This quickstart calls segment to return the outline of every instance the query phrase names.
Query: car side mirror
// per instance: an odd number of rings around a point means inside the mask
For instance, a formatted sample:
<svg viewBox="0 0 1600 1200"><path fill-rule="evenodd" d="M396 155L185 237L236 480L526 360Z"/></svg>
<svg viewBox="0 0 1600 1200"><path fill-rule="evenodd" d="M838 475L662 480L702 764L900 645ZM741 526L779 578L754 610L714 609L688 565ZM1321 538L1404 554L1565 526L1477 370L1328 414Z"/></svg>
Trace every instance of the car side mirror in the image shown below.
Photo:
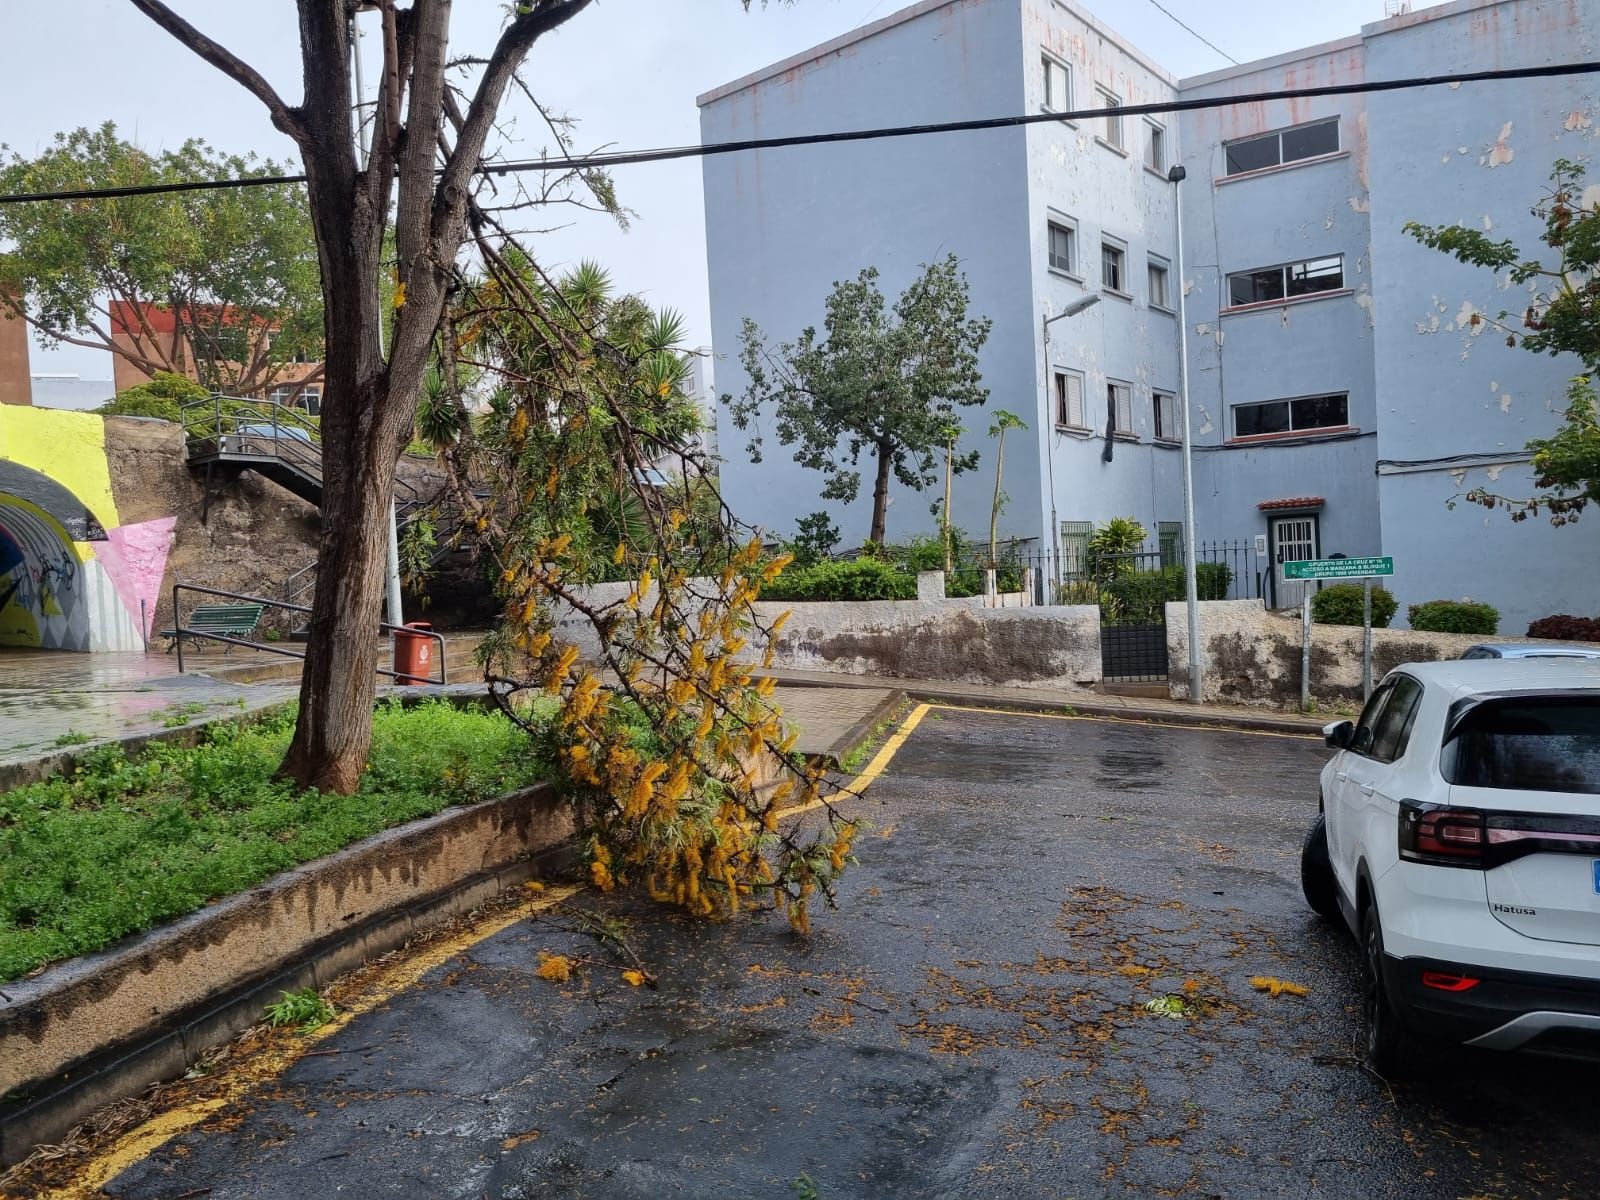
<svg viewBox="0 0 1600 1200"><path fill-rule="evenodd" d="M1349 748L1352 742L1355 729L1354 722L1347 720L1327 724L1322 731L1325 743L1330 748L1343 750Z"/></svg>

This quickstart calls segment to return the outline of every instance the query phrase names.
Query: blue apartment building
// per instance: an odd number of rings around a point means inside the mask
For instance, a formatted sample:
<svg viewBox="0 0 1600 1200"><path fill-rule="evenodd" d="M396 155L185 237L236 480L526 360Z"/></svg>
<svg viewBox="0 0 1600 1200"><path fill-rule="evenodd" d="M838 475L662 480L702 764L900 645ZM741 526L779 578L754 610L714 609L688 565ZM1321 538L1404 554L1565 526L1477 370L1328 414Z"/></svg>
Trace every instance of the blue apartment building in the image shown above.
<svg viewBox="0 0 1600 1200"><path fill-rule="evenodd" d="M1522 310L1528 297L1488 272L1459 265L1404 234L1406 221L1471 224L1537 252L1538 224L1529 212L1557 158L1589 160L1600 146L1595 77L1568 76L1235 105L1147 117L1117 112L1014 128L748 152L704 160L708 261L719 391L739 393L738 330L747 315L778 340L818 323L831 284L873 264L891 296L925 264L954 251L971 283L972 309L995 322L981 362L991 404L1022 414L1030 428L1007 438L1003 532L1075 556L1098 521L1132 515L1168 547L1181 535L1179 294L1185 307L1198 536L1263 545L1268 603L1294 605L1301 594L1270 563L1304 557L1394 555L1400 604L1423 600L1470 597L1497 605L1509 634L1542 614L1600 611L1600 512L1563 529L1449 501L1478 485L1516 496L1534 491L1525 442L1555 429L1576 362L1511 348L1475 315ZM703 142L1040 112L1085 110L1600 58L1600 6L1589 0L1459 0L1369 24L1352 37L1189 79L1176 79L1082 8L1059 0L927 0L700 97ZM751 465L724 409L718 416L724 492L737 513L780 534L807 512L831 508L848 539L865 536L869 497L843 507L819 500L820 480L768 434L763 463ZM985 452L983 466L957 481L953 518L968 531L986 529L993 478L986 415L969 409L966 448ZM895 489L890 536L933 531L932 496ZM1041 331L1044 318L1093 293L1100 302Z"/></svg>

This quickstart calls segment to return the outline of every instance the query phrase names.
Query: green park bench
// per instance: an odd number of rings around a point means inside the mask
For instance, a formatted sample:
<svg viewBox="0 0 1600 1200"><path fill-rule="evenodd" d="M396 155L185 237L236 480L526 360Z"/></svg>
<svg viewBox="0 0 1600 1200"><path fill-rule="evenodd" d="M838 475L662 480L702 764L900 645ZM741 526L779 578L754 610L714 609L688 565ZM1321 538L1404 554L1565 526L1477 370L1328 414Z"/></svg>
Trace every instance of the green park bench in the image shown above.
<svg viewBox="0 0 1600 1200"><path fill-rule="evenodd" d="M212 604L197 606L181 628L163 630L160 635L168 640L167 653L172 652L182 635L193 638L216 637L246 638L253 634L261 620L265 606L261 604ZM232 643L226 643L227 651L232 649Z"/></svg>

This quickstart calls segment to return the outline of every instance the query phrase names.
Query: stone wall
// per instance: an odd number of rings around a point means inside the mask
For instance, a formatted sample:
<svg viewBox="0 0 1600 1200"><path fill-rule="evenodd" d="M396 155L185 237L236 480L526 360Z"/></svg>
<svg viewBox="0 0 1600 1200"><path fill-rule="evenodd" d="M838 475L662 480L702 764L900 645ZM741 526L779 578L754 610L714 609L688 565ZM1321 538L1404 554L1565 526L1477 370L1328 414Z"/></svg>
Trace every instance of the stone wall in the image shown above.
<svg viewBox="0 0 1600 1200"><path fill-rule="evenodd" d="M1259 600L1201 602L1200 622L1205 651L1205 701L1297 708L1300 697L1302 638L1301 618L1268 612ZM1312 624L1311 696L1321 704L1358 705L1362 702L1362 628ZM1373 629L1373 677L1375 682L1401 663L1455 659L1468 647L1491 639L1478 635ZM1176 700L1189 698L1187 617L1184 603L1174 601L1166 606L1171 694Z"/></svg>

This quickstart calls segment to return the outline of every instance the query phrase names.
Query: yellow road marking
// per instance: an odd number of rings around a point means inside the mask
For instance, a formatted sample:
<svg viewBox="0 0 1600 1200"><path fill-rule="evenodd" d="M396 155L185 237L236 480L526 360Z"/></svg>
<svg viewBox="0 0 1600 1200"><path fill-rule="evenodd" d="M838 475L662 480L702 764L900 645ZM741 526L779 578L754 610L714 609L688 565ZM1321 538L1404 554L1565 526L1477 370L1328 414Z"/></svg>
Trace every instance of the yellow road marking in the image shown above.
<svg viewBox="0 0 1600 1200"><path fill-rule="evenodd" d="M158 1114L120 1137L112 1146L89 1162L79 1180L69 1187L47 1193L58 1200L95 1200L104 1185L172 1140L238 1100L261 1083L282 1074L310 1048L413 985L429 971L534 913L544 911L587 889L580 885L554 886L527 906L518 906L451 937L423 946L416 954L389 965L330 1021L315 1031L253 1057L232 1076L222 1094ZM1105 716L1029 712L938 703L919 703L846 789L859 797L884 771L930 710L934 710L1070 721L1099 721L1191 730L1209 727ZM780 819L790 819L840 799L814 801L783 812ZM1316 737L1267 731L1226 730L1258 736L1286 738Z"/></svg>
<svg viewBox="0 0 1600 1200"><path fill-rule="evenodd" d="M1147 726L1151 727L1206 732L1221 732L1252 736L1321 741L1321 733L1313 731L1301 734L1264 730L1237 729L1222 725L1202 725L1150 720L1144 717L1034 712L994 707L967 706L943 703L935 703L925 706L948 711L1065 721L1085 721Z"/></svg>
<svg viewBox="0 0 1600 1200"><path fill-rule="evenodd" d="M90 1161L73 1185L46 1193L58 1200L92 1200L100 1195L104 1185L172 1140L243 1097L260 1084L282 1074L316 1044L338 1032L357 1017L375 1009L414 984L429 971L536 912L545 911L586 889L577 885L552 886L529 904L519 905L456 934L428 944L382 969L357 996L343 1005L331 1021L308 1034L285 1041L242 1063L229 1077L221 1095L198 1100L154 1116L117 1139L113 1145Z"/></svg>

